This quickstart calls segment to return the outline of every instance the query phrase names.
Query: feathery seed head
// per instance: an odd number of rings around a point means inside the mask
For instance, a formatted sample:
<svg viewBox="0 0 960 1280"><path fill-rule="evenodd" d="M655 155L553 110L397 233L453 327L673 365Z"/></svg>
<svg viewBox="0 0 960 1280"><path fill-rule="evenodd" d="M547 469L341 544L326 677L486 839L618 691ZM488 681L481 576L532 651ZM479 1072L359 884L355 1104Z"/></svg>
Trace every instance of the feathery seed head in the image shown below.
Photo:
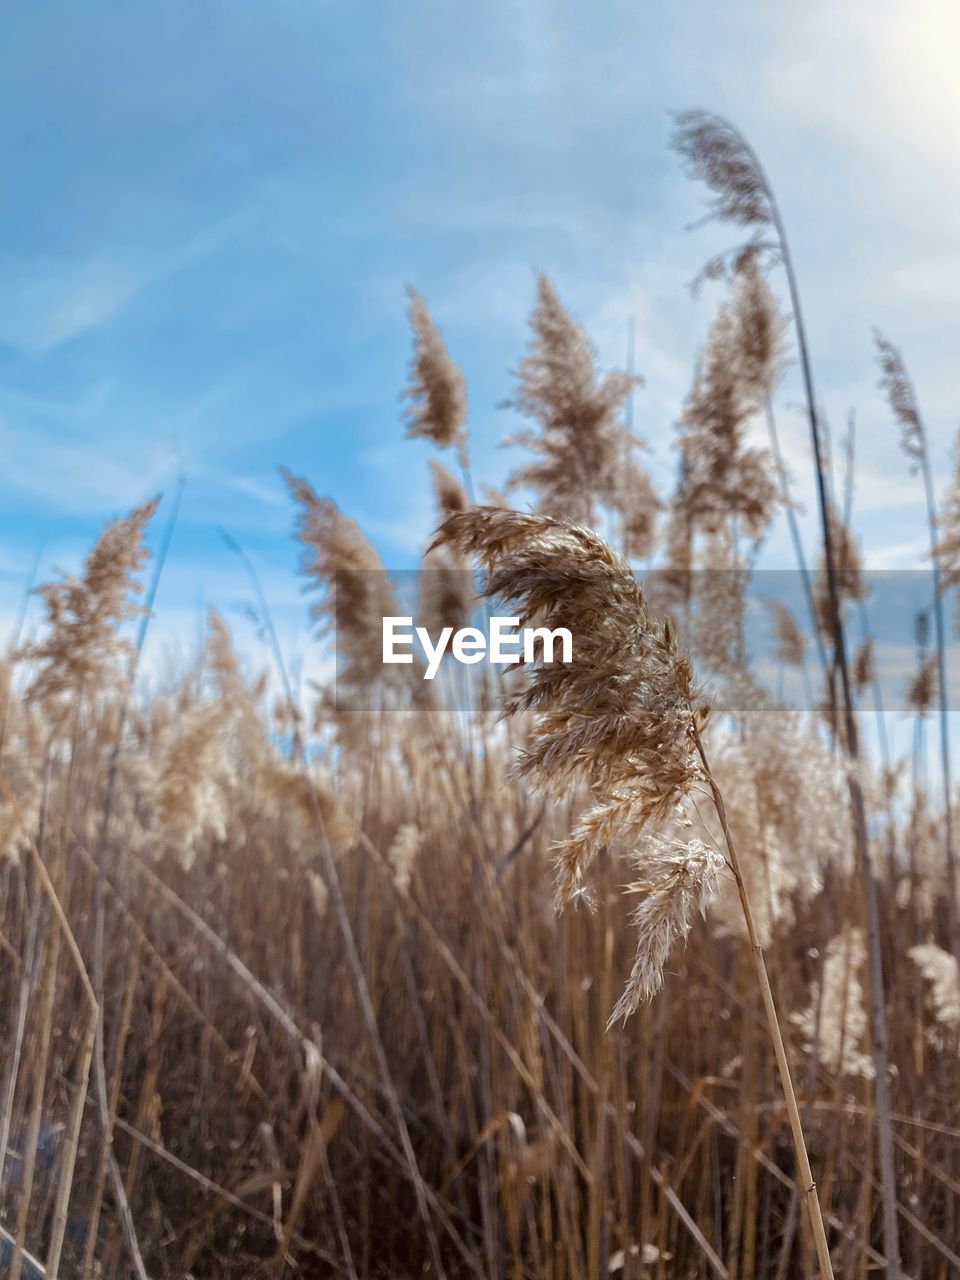
<svg viewBox="0 0 960 1280"><path fill-rule="evenodd" d="M931 997L937 1021L955 1033L960 1031L960 980L955 957L931 942L911 947L909 954L920 969L924 977L931 985Z"/></svg>
<svg viewBox="0 0 960 1280"><path fill-rule="evenodd" d="M680 447L684 462L683 483L677 494L686 506L689 521L712 533L737 515L751 539L760 540L779 502L779 492L773 477L773 461L769 450L745 445L746 425L768 395L777 358L770 348L770 333L764 335L749 308L736 297L733 305L722 305L711 327L679 425Z"/></svg>
<svg viewBox="0 0 960 1280"><path fill-rule="evenodd" d="M911 382L900 351L876 330L875 341L877 346L882 376L878 385L885 395L895 418L901 427L901 447L911 462L914 472L922 464L926 447L923 427Z"/></svg>
<svg viewBox="0 0 960 1280"><path fill-rule="evenodd" d="M637 929L637 948L633 967L625 989L610 1017L607 1028L628 1017L658 992L663 983L663 971L674 946L687 938L695 911L704 915L725 861L721 855L698 839L684 840L648 836L633 861L641 878L625 887L625 892L642 892L645 896L630 918Z"/></svg>
<svg viewBox="0 0 960 1280"><path fill-rule="evenodd" d="M621 532L624 554L631 559L648 559L653 553L656 537L657 516L662 506L649 472L639 464L631 454L624 462L616 474L610 497L611 506L619 513L622 521Z"/></svg>
<svg viewBox="0 0 960 1280"><path fill-rule="evenodd" d="M960 435L959 433L954 451L953 473L942 504L939 522L939 536L934 552L946 588L960 583ZM957 625L960 630L960 604L958 604Z"/></svg>
<svg viewBox="0 0 960 1280"><path fill-rule="evenodd" d="M807 1052L815 1052L833 1074L873 1078L873 1066L870 1058L863 1050L867 1032L867 1015L860 976L866 959L863 930L848 926L828 944L822 970L822 996L820 982L812 983L810 1003L803 1012L793 1014L791 1020L805 1035Z"/></svg>
<svg viewBox="0 0 960 1280"><path fill-rule="evenodd" d="M937 656L934 652L921 657L917 670L908 682L905 698L906 704L918 718L923 719L929 714L937 694L939 683L939 674Z"/></svg>
<svg viewBox="0 0 960 1280"><path fill-rule="evenodd" d="M453 513L466 510L471 503L461 482L439 462L431 457L429 463L431 471L435 498L441 518Z"/></svg>
<svg viewBox="0 0 960 1280"><path fill-rule="evenodd" d="M769 599L768 604L772 617L776 659L786 665L799 668L803 666L807 646L806 639L792 612L783 602Z"/></svg>
<svg viewBox="0 0 960 1280"><path fill-rule="evenodd" d="M404 395L410 402L407 412L407 436L427 438L440 447L457 447L463 466L467 466L467 440L466 427L467 405L465 382L462 370L450 357L440 331L434 322L424 299L414 288L408 287L408 316L414 335L414 351L410 369L409 382Z"/></svg>
<svg viewBox="0 0 960 1280"><path fill-rule="evenodd" d="M128 598L142 589L134 579L149 554L142 537L159 501L158 497L135 508L129 515L107 524L85 561L82 577L65 576L58 581L41 585L35 592L43 598L47 613L48 632L41 642L24 646L17 656L41 664L28 689L28 697L35 700L53 697L72 691L92 691L118 675L115 658L130 653L130 646L117 636L117 625L140 611Z"/></svg>
<svg viewBox="0 0 960 1280"><path fill-rule="evenodd" d="M676 129L672 142L689 176L704 182L713 193L712 216L720 220L750 227L766 227L774 221L771 195L756 157L744 138L728 121L702 110L691 110L675 114Z"/></svg>
<svg viewBox="0 0 960 1280"><path fill-rule="evenodd" d="M852 683L857 692L861 693L875 678L875 668L874 647L872 637L868 636L860 645L856 653L851 674Z"/></svg>
<svg viewBox="0 0 960 1280"><path fill-rule="evenodd" d="M405 823L398 830L388 850L387 859L393 875L394 884L401 896L406 896L409 892L415 862L422 843L422 834L416 823Z"/></svg>
<svg viewBox="0 0 960 1280"><path fill-rule="evenodd" d="M540 510L553 517L569 517L589 525L597 501L610 501L616 490L616 473L624 458L624 443L639 443L623 426L619 417L630 393L643 380L627 373L611 372L598 381L595 366L596 353L590 341L563 306L549 276L539 276L537 302L531 317L532 343L516 369L517 391L510 405L539 425L539 432L521 431L503 442L527 447L539 456L515 469L507 480L508 491L528 486L538 493Z"/></svg>
<svg viewBox="0 0 960 1280"><path fill-rule="evenodd" d="M365 687L399 668L385 669L382 662L382 618L401 613L380 558L352 519L341 512L331 499L319 497L307 481L282 468L281 473L300 508L295 533L302 545L301 572L307 580L307 589L320 592L320 599L312 608L312 617L319 623L321 635L336 629L338 640L339 678L352 687Z"/></svg>
<svg viewBox="0 0 960 1280"><path fill-rule="evenodd" d="M788 321L780 312L775 298L754 254L750 254L735 275L732 307L735 314L738 339L737 348L742 382L757 404L761 404L772 396L783 374L785 361L785 337Z"/></svg>
<svg viewBox="0 0 960 1280"><path fill-rule="evenodd" d="M502 601L524 626L566 627L574 640L571 663L535 661L528 669L526 686L507 700L505 714L528 710L533 717L529 743L517 768L543 788L566 791L574 781L588 784L596 798L562 846L557 859L557 904L560 909L583 892L586 869L600 850L619 834L637 834L648 821L665 816L700 774L694 756L692 725L708 715L687 658L679 651L670 618L658 621L649 614L640 585L627 563L592 532L567 521L491 507L478 507L448 518L438 531L437 543L453 545L488 571L484 595Z"/></svg>

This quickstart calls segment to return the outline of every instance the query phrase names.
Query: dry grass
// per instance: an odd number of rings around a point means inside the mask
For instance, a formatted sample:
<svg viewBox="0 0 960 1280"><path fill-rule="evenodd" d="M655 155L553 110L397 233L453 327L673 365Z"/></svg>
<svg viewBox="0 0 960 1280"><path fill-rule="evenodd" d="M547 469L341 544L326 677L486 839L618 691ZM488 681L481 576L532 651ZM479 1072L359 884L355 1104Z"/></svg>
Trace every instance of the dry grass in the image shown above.
<svg viewBox="0 0 960 1280"><path fill-rule="evenodd" d="M625 871L609 858L593 866L597 916L572 911L555 920L549 901L554 842L570 835L578 805L574 791L544 812L523 784L504 782L513 753L496 737L471 758L445 724L423 711L399 720L389 754L378 737L342 758L334 785L359 829L339 835L337 869L383 1048L424 1183L433 1190L428 1214L445 1274L593 1276L623 1258L625 1274L670 1275L716 1274L775 1275L784 1247L793 1165L790 1136L739 933L698 922L667 963L663 991L621 1030L604 1031L637 945L621 904ZM123 784L110 839L104 1015L115 1147L149 1275L278 1275L292 1258L309 1275L417 1275L432 1252L412 1181L318 862L313 822L263 760L270 743L266 712L235 689L232 728L221 732L221 766L197 811L204 819L185 859L161 825L149 763L162 731L139 711L123 753ZM48 1256L56 1195L84 1062L83 985L64 945L53 892L83 954L92 954L93 846L115 721L106 705L79 716L62 751L33 726L42 796L34 831L52 885L49 894L22 832L3 862L4 1114L11 1118L3 1223L42 1258ZM811 882L779 890L767 949L780 1009L802 1015L791 1051L839 1274L853 1274L876 1245L871 1228L869 1084L861 1071L863 979L841 939L860 909L850 858L829 833L812 841L821 858L799 868ZM958 1087L956 993L942 964L934 1001L926 997L934 952L918 950L915 971L900 940L936 936L943 889L896 902L906 869L883 885L884 946L891 971L890 1030L906 1270L914 1276L939 1275L956 1243L960 1152L948 1102ZM104 1136L91 1100L82 1126L66 1224L66 1274L76 1274L85 1252L106 1275L130 1272L113 1202L100 1171ZM760 774L754 781L768 836L763 855L751 850L751 877L780 876L777 849L805 819L802 780L792 798ZM816 1274L803 1223L786 1253L786 1275ZM196 720L220 714L220 697L205 709L197 672L176 695ZM13 702L7 752L25 750L35 709ZM24 1020L16 1083L8 1090L19 1013ZM730 816L745 842L753 837L749 814ZM37 1152L26 1202L29 1152Z"/></svg>
<svg viewBox="0 0 960 1280"><path fill-rule="evenodd" d="M399 610L374 548L337 504L287 475L320 638L337 622L344 699L294 707L278 646L272 678L248 678L223 620L212 614L199 661L149 701L135 694L136 651L117 632L132 616L152 503L107 527L79 578L42 586L46 629L0 668L0 1276L447 1277L804 1280L826 1272L803 1201L811 1199L802 1128L836 1275L898 1274L891 1239L914 1280L954 1276L960 1266L960 1006L943 806L920 787L859 760L837 682L838 620L863 597L860 553L848 519L824 503L834 593L810 590L828 716L801 715L759 693L743 647L743 593L756 543L789 501L773 455L747 445L747 427L777 391L787 339L763 269L784 262L779 216L753 153L726 123L697 113L681 119L680 152L714 192L713 212L754 236L732 259L732 292L708 338L682 418L680 481L668 503L655 493L621 417L634 377L596 371L594 351L545 278L539 282L531 346L518 368L516 406L536 424L513 479L534 491L536 513L471 504L465 384L421 298L413 292L409 432L457 452L465 483L433 464L441 536L426 558L422 616L443 625L465 619L470 565L486 571L488 593L528 623L571 627L575 660L493 680L436 691L381 667L379 618ZM915 465L926 458L921 421L898 352L882 345L884 384ZM779 661L806 670L807 631L783 608L772 618ZM663 506L663 596L650 600L628 559L650 555ZM922 653L909 701L922 718L938 700L938 654ZM693 668L711 668L734 713L711 716ZM951 574L957 492L946 501L941 569ZM853 665L853 699L876 678L868 647Z"/></svg>

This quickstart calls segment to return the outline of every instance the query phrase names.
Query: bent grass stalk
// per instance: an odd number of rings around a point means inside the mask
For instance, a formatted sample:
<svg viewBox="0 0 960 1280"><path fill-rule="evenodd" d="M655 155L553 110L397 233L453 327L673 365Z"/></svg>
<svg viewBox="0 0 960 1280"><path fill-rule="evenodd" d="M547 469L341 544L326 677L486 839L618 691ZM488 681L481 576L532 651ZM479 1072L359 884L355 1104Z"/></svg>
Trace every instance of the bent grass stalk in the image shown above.
<svg viewBox="0 0 960 1280"><path fill-rule="evenodd" d="M827 581L827 618L834 651L833 664L841 680L846 752L851 765L847 775L850 809L865 906L871 993L871 1023L875 1069L874 1093L881 1179L884 1246L889 1280L898 1280L901 1274L896 1181L890 1108L885 989L882 965L878 887L870 853L864 797L859 777L859 737L847 653L839 583L839 567L828 480L829 449L825 447L825 428L816 401L812 364L797 276L784 221L773 188L755 151L738 129L725 119L701 110L679 114L674 144L690 175L703 181L714 195L710 217L750 230L751 238L733 252L734 264L762 260L783 267L790 300L812 448ZM723 273L729 254L722 254L705 267L704 275Z"/></svg>

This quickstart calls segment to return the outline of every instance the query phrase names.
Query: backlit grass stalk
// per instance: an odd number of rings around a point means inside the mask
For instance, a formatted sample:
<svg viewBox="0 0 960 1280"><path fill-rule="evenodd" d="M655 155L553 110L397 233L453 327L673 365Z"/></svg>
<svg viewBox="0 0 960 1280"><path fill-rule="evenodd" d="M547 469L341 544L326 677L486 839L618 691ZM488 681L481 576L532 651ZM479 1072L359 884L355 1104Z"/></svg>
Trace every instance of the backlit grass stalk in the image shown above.
<svg viewBox="0 0 960 1280"><path fill-rule="evenodd" d="M845 744L850 763L848 783L853 831L865 902L871 995L871 1017L875 1071L874 1086L882 1193L884 1247L889 1280L900 1280L900 1255L895 1172L890 1108L885 989L882 967L878 889L870 855L864 798L859 775L859 736L844 633L835 543L835 523L828 487L828 464L814 388L812 366L797 279L783 219L772 188L758 157L741 133L727 120L700 110L680 114L674 143L691 176L701 179L713 193L711 216L749 230L751 238L734 252L734 265L759 259L783 267L788 287L810 431L824 551L830 630L834 651L834 663L840 677ZM728 255L721 255L705 268L707 274L723 272Z"/></svg>

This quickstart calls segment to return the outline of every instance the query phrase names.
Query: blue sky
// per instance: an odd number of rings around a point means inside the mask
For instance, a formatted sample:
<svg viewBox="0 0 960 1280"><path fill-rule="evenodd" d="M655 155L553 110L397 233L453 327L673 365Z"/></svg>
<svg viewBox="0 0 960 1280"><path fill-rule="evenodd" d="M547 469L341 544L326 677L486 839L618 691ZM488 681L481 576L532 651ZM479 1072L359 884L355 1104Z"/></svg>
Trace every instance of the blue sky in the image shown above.
<svg viewBox="0 0 960 1280"><path fill-rule="evenodd" d="M730 115L754 142L780 196L800 273L822 401L838 430L855 407L861 447L856 510L869 562L882 569L921 565L924 539L918 483L907 475L876 382L870 334L876 323L904 348L926 409L940 483L946 481L960 406L954 383L960 279L960 105L952 61L960 19L947 1L816 0L804 6L689 1L675 5L532 3L363 5L315 0L167 0L162 6L92 0L16 6L5 14L0 71L0 623L12 619L32 562L73 569L103 521L187 475L182 515L158 601L154 649L193 644L202 605L218 604L242 634L249 625L234 611L250 594L215 529L223 523L256 561L286 644L310 663L306 610L298 591L289 509L275 466L291 465L358 519L390 568L412 565L432 523L426 444L404 440L399 400L409 352L403 289L408 280L425 294L467 376L476 476L497 484L511 464L496 443L516 425L499 406L512 389L508 371L523 350L536 270L547 270L609 365L624 363L628 317L637 317L637 366L648 382L636 401L636 424L654 446L650 464L665 488L673 474L672 430L718 293L693 299L686 286L710 251L730 238L723 229L683 230L702 213L703 194L683 177L667 147L670 110L699 105ZM795 373L781 393L782 432L799 494L812 492ZM791 564L784 529L770 536L764 563Z"/></svg>

